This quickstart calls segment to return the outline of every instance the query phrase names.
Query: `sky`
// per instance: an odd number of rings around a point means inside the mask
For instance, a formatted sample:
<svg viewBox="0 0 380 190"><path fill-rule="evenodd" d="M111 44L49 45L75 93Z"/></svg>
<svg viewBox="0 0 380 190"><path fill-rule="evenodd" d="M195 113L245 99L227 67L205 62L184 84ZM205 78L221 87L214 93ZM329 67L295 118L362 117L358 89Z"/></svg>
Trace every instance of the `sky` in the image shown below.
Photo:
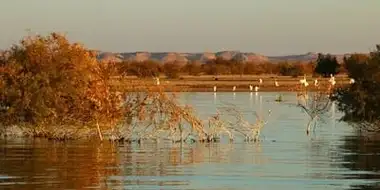
<svg viewBox="0 0 380 190"><path fill-rule="evenodd" d="M174 51L179 52L211 52L229 50L258 53L268 55L302 54L308 52L338 53L359 52L368 52L374 48L376 43L380 43L380 0L106 0L2 0L0 7L0 49L5 49L16 43L24 36L28 35L30 29L33 33L46 34L53 31L66 33L69 39L74 42L81 42L87 47L104 51L121 52L147 51L158 52Z"/></svg>

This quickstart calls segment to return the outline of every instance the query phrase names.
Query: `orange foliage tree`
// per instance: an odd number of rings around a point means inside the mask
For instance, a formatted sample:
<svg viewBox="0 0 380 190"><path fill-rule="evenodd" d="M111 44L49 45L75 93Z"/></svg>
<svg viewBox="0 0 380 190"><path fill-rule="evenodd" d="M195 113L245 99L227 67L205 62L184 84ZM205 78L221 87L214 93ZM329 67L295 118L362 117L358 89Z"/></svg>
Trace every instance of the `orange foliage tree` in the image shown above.
<svg viewBox="0 0 380 190"><path fill-rule="evenodd" d="M53 32L50 36L44 37L39 35L25 38L17 45L15 45L4 53L1 57L0 66L1 70L0 77L2 84L0 95L2 107L8 107L7 111L0 112L0 116L3 123L9 125L22 123L26 123L34 125L71 125L75 124L88 125L98 120L101 115L110 119L109 121L121 113L121 109L114 105L119 103L119 95L115 93L117 91L110 89L109 81L111 69L105 65L99 64L96 59L95 53L76 43L71 44L64 36Z"/></svg>
<svg viewBox="0 0 380 190"><path fill-rule="evenodd" d="M0 56L0 124L4 126L22 125L34 132L30 135L50 137L54 135L49 127L54 126L54 130L65 128L79 128L83 126L91 130L96 128L102 140L100 129L113 131L117 125L127 129L129 136L131 132L131 124L145 121L151 124L153 120L159 118L158 114L167 116L168 120L175 118L182 118L174 121L186 121L190 123L199 123L198 119L193 117L188 109L180 106L172 98L159 89L152 89L140 84L136 87L131 84L125 85L119 71L120 66L115 63L103 63L97 61L95 52L87 49L76 43L71 43L62 35L54 33L47 36L32 36L22 39L19 44L15 45ZM35 132L35 128L44 128L43 132ZM69 138L62 135L57 138ZM198 132L202 132L197 124ZM172 122L167 124L177 125Z"/></svg>

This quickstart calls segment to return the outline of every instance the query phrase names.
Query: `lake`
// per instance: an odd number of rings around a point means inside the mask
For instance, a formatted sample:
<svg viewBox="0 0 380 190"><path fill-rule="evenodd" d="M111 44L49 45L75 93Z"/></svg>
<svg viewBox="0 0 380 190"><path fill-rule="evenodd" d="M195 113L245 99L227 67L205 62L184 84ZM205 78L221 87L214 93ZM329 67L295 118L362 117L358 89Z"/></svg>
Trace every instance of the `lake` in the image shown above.
<svg viewBox="0 0 380 190"><path fill-rule="evenodd" d="M314 189L332 190L343 189L380 189L380 141L366 139L356 135L350 126L337 120L342 115L332 108L330 116L308 137L305 133L308 117L302 110L294 105L296 101L295 93L286 92L282 93L284 102L279 103L274 101L279 93L268 92L248 93L217 92L219 93L182 93L179 98L181 102L192 105L196 109L199 116L204 119L216 112L216 108L231 103L239 107L247 120L251 122L255 121L254 111L266 113L270 109L272 114L262 131L262 141L258 143L249 143L237 140L232 143L223 140L217 143L174 144L165 142L155 143L129 144L113 143L106 141L102 143L83 141L57 142L40 139L14 139L0 140L0 189L165 189L183 189L222 190L227 189L272 190L276 189L287 190Z"/></svg>

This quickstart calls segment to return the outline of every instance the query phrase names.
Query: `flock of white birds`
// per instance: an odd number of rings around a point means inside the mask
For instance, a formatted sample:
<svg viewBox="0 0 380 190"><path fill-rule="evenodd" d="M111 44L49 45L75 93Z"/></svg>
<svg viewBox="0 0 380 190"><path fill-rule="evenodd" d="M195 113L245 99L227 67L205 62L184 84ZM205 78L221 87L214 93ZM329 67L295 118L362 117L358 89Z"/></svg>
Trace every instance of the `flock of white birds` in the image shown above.
<svg viewBox="0 0 380 190"><path fill-rule="evenodd" d="M304 78L300 80L299 79L300 84L304 86L304 87L308 87L309 85L308 81L306 79L306 75L304 75ZM336 83L336 81L334 75L331 74L330 77L329 82L333 87ZM252 85L249 85L249 89L252 93L252 91L258 92L260 87L258 86L253 87ZM155 77L156 85L160 85L160 79L157 77ZM277 88L278 87L280 86L277 80L275 78L274 83L274 84ZM318 79L315 79L314 82L314 86L318 86L319 84L319 83ZM355 80L351 78L349 82L351 84L355 83ZM213 89L214 92L217 92L217 86L214 86ZM259 82L260 86L263 82L263 81L260 77ZM232 91L235 92L236 90L236 86L233 86Z"/></svg>

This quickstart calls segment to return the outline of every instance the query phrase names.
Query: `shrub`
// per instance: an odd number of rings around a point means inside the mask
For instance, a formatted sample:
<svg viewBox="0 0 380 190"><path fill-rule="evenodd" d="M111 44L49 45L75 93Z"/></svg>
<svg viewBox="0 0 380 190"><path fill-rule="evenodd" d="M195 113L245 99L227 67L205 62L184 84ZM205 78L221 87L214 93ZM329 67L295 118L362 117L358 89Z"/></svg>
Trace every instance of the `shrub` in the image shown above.
<svg viewBox="0 0 380 190"><path fill-rule="evenodd" d="M101 121L112 123L114 118L120 116L121 112L119 105L120 101L118 95L111 89L110 80L115 67L110 67L106 64L99 64L96 59L95 54L76 43L72 44L63 36L53 32L50 36L45 37L39 36L29 37L22 40L20 44L14 46L1 57L1 66L3 71L0 76L3 86L0 92L1 102L2 106L8 107L7 111L0 112L0 117L3 124L12 125L22 123L30 124L35 126L42 125L89 125Z"/></svg>
<svg viewBox="0 0 380 190"><path fill-rule="evenodd" d="M303 70L301 66L297 64L292 64L285 62L281 62L283 63L279 63L278 67L279 71L279 75L280 74L284 76L289 76L296 77L304 74Z"/></svg>
<svg viewBox="0 0 380 190"><path fill-rule="evenodd" d="M147 61L140 62L134 61L128 64L126 68L126 73L127 71L128 75L132 75L136 76L140 78L155 77L159 76L160 70L161 72L160 64L154 61L149 60Z"/></svg>
<svg viewBox="0 0 380 190"><path fill-rule="evenodd" d="M168 78L175 79L179 78L181 70L182 67L181 67L180 63L174 62L168 62L163 65L163 71L166 77Z"/></svg>
<svg viewBox="0 0 380 190"><path fill-rule="evenodd" d="M317 63L315 69L315 73L319 74L325 77L328 77L330 74L335 75L339 73L339 70L340 66L335 56L328 54L327 55L319 54L318 56Z"/></svg>
<svg viewBox="0 0 380 190"><path fill-rule="evenodd" d="M380 116L380 46L377 46L377 50L371 53L370 56L356 54L344 59L345 64L349 76L355 80L355 83L342 88L336 89L333 94L332 99L337 101L338 105L338 109L344 113L344 115L341 119L361 127L367 130L379 130Z"/></svg>
<svg viewBox="0 0 380 190"><path fill-rule="evenodd" d="M159 87L142 84L125 83L125 79L118 76L118 66L114 63L98 63L95 53L76 43L72 44L63 36L53 32L49 37L37 36L27 37L0 56L0 127L0 135L4 135L8 126L20 126L27 135L66 139L79 136L83 133L90 135L95 131L103 138L101 130L106 130L114 138L132 138L134 132L138 131L137 138L143 138L146 132L156 132L156 130L171 130L178 127L180 122L187 122L195 133L202 134L202 126L197 118L192 115L191 109L179 106L173 97L167 94ZM149 137L155 136L151 133Z"/></svg>
<svg viewBox="0 0 380 190"><path fill-rule="evenodd" d="M188 63L182 68L183 72L188 73L190 75L195 76L199 76L202 72L202 67L201 63L200 63L196 61L192 61Z"/></svg>

